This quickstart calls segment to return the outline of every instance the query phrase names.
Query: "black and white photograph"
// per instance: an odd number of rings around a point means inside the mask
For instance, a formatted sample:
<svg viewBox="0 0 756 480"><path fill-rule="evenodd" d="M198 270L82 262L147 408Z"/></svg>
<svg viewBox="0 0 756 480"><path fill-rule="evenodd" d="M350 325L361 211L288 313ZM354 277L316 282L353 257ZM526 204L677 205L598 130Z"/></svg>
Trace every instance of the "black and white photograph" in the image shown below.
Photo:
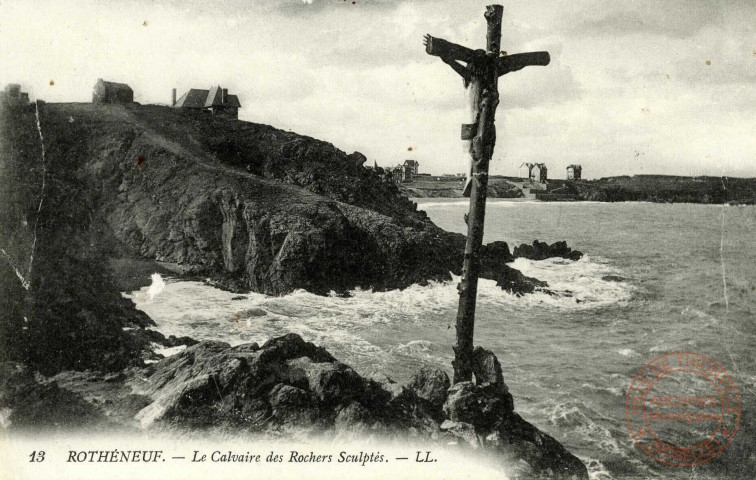
<svg viewBox="0 0 756 480"><path fill-rule="evenodd" d="M0 479L336 479L521 480L756 479L756 3L751 0L485 0L0 0Z"/></svg>

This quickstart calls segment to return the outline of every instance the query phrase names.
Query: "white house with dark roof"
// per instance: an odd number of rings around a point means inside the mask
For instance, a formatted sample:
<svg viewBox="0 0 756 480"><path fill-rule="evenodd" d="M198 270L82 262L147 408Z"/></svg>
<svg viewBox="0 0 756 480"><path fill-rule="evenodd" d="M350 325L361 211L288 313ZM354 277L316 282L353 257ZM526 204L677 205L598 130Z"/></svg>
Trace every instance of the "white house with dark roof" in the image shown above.
<svg viewBox="0 0 756 480"><path fill-rule="evenodd" d="M238 118L238 109L242 107L237 96L228 94L228 90L219 86L214 86L208 90L200 89L191 89L179 98L172 106L175 108L180 108L211 111L212 113L227 116L233 118Z"/></svg>

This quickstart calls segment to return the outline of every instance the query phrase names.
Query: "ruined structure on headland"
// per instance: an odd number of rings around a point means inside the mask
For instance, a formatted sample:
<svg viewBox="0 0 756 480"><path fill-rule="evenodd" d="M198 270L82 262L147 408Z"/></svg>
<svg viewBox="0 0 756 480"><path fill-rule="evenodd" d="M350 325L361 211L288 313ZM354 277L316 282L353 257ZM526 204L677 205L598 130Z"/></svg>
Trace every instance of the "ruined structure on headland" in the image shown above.
<svg viewBox="0 0 756 480"><path fill-rule="evenodd" d="M200 111L209 111L217 115L226 116L232 118L238 118L238 110L241 106L237 95L230 95L227 89L218 85L207 90L201 89L191 89L183 95L177 101L175 97L177 91L173 89L172 107L188 109Z"/></svg>
<svg viewBox="0 0 756 480"><path fill-rule="evenodd" d="M567 167L567 180L580 180L582 176L582 169L581 165L577 164L572 164Z"/></svg>
<svg viewBox="0 0 756 480"><path fill-rule="evenodd" d="M133 98L134 92L128 84L106 81L101 78L100 77L93 88L92 99L92 103L101 104L128 104L133 103Z"/></svg>

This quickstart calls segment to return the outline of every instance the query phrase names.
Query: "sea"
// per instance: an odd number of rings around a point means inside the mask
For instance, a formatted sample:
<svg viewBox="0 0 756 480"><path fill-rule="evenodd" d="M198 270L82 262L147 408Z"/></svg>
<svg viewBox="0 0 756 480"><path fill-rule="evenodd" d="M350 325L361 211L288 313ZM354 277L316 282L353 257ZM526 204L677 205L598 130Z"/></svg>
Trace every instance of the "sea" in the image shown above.
<svg viewBox="0 0 756 480"><path fill-rule="evenodd" d="M484 241L505 240L511 247L536 240L551 242L566 240L569 246L585 253L583 259L516 260L511 266L548 283L551 291L517 297L498 288L493 281L480 280L474 343L493 351L498 356L518 414L555 438L585 462L592 479L649 478L754 478L756 423L756 207L684 204L562 202L556 203L494 199L488 201ZM392 291L353 290L350 296L317 296L301 290L278 298L254 293L240 295L219 290L198 281L182 281L167 275L153 274L152 285L125 294L155 321L163 334L224 341L233 344L261 341L291 332L328 349L333 355L363 375L382 374L404 383L424 364L442 368L451 374L459 278ZM712 461L692 468L671 467L654 460L636 446L628 430L626 398L631 381L645 364L664 354L678 351L695 352L712 358L731 373L742 401L739 428L730 445ZM466 233L463 216L469 207L465 199L414 199L436 224L449 231ZM170 356L182 347L163 351Z"/></svg>

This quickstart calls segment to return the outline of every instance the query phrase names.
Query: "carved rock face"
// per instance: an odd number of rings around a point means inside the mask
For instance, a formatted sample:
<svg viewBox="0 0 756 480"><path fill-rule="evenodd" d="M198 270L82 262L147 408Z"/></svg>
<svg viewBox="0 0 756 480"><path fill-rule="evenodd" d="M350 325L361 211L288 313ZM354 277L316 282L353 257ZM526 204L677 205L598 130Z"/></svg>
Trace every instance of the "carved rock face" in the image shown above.
<svg viewBox="0 0 756 480"><path fill-rule="evenodd" d="M426 400L436 408L440 409L443 405L447 397L450 384L450 380L447 374L442 370L435 368L424 367L412 377L408 386L411 389L417 394L417 396Z"/></svg>

